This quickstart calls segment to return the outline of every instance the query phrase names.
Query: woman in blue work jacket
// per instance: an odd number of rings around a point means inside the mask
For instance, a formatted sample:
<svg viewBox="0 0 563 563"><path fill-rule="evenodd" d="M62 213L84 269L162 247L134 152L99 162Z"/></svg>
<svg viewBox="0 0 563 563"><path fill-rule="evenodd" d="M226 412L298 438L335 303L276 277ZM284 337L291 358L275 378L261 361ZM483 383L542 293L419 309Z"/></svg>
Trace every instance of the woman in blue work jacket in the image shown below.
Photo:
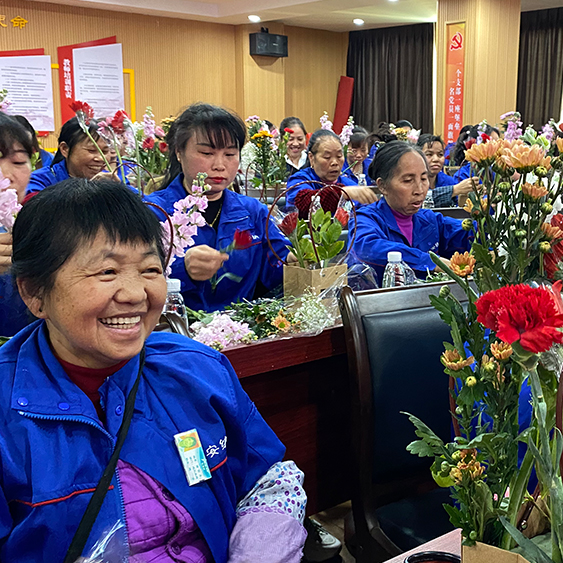
<svg viewBox="0 0 563 563"><path fill-rule="evenodd" d="M170 163L162 188L146 197L147 201L159 205L169 214L174 213L174 203L186 197L198 172L207 174L206 182L211 188L206 194L208 206L204 214L206 225L199 227L194 246L188 249L183 261L176 261L172 266L172 277L181 279L181 290L187 306L195 310L203 309L209 311L219 310L239 300L254 298L256 290L266 292L281 284L283 277L283 265L270 250L266 234L268 208L255 199L234 192L228 189L234 180L239 167L240 153L246 139L246 126L238 116L220 107L199 103L191 106L174 121L167 138L170 154ZM287 241L271 219L267 230L270 243L280 258L284 259L288 256ZM232 243L237 230L250 232L252 243L248 248L233 251L227 254L224 250ZM234 279L225 276L213 289L210 279L221 277L225 273L233 274Z"/></svg>
<svg viewBox="0 0 563 563"><path fill-rule="evenodd" d="M378 150L368 172L384 197L375 204L362 207L357 213L357 228L353 246L353 257L375 267L381 280L389 251L401 251L403 260L412 268L419 277L425 278L428 270L433 271L437 268L429 256L430 251L440 256L446 263L455 251L464 252L470 248L469 232L462 229L462 221L444 216L429 209L421 208L429 188L427 164L424 155L418 147L404 141L392 141L384 145ZM349 225L349 229L353 229L353 225Z"/></svg>
<svg viewBox="0 0 563 563"><path fill-rule="evenodd" d="M73 117L62 126L58 141L58 149L50 166L45 166L33 172L27 188L27 194L40 191L46 187L55 184L71 177L91 179L103 171L105 164L99 150L100 148L108 160L110 153L110 147L99 135L97 131L97 124L95 120L90 120L89 131L98 146L93 143L82 129L77 118Z"/></svg>
<svg viewBox="0 0 563 563"><path fill-rule="evenodd" d="M338 184L345 186L341 189L348 194L349 198L363 204L374 202L376 197L373 191L358 186L356 181L342 175L342 170L345 160L342 143L339 137L333 131L320 129L313 133L308 144L308 154L310 167L302 169L289 177L287 185L286 201L288 205L296 205L296 195L304 190L317 190L328 184Z"/></svg>
<svg viewBox="0 0 563 563"><path fill-rule="evenodd" d="M92 528L68 557L72 562L89 555L96 542L105 542L111 552L102 554L103 561L196 561L200 563L299 562L306 534L302 525L305 508L302 474L292 462L281 462L285 449L244 391L230 363L221 353L178 334L153 333L166 299L165 260L160 222L136 194L118 182L104 179L91 181L73 178L39 192L22 208L13 228L13 270L23 299L38 320L22 330L0 348L0 561L24 563L62 563L103 473L109 476L102 505L89 519ZM115 467L109 463L117 444L122 444ZM105 534L113 528L115 532L109 542Z"/></svg>

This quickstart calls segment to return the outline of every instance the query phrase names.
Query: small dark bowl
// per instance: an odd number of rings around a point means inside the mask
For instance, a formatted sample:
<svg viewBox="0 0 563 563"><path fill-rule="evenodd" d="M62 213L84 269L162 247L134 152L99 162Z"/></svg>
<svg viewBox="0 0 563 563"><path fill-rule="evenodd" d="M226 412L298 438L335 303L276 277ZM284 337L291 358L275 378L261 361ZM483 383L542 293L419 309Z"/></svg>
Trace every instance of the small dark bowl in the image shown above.
<svg viewBox="0 0 563 563"><path fill-rule="evenodd" d="M459 556L449 553L445 552L431 551L421 552L408 556L404 561L404 563L440 563L444 562L447 563L461 563L461 559Z"/></svg>

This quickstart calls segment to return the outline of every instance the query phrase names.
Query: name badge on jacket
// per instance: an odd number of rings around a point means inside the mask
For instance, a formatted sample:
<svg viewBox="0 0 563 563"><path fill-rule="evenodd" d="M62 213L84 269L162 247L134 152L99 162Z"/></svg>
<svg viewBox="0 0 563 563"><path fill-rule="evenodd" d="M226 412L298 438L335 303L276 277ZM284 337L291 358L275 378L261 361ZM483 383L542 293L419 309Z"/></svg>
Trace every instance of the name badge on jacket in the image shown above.
<svg viewBox="0 0 563 563"><path fill-rule="evenodd" d="M174 438L189 485L191 486L211 478L211 473L201 443L198 433L196 429L193 429L174 435Z"/></svg>

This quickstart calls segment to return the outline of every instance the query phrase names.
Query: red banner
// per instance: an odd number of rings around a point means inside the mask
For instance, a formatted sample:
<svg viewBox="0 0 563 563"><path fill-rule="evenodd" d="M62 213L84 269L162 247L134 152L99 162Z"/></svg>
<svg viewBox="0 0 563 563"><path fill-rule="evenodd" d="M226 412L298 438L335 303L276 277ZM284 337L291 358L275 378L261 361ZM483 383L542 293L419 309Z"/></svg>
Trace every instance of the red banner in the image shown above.
<svg viewBox="0 0 563 563"><path fill-rule="evenodd" d="M61 118L63 124L74 116L74 113L69 106L75 100L74 95L73 50L79 48L113 44L116 44L116 36L107 38L68 46L58 47L59 78L61 105Z"/></svg>
<svg viewBox="0 0 563 563"><path fill-rule="evenodd" d="M465 23L447 24L446 29L447 44L446 59L446 95L445 104L444 137L446 143L455 142L463 125L464 76L465 72L464 64L465 58Z"/></svg>
<svg viewBox="0 0 563 563"><path fill-rule="evenodd" d="M36 49L21 50L9 51L0 51L0 57L31 56L40 56L44 55L44 48L38 48Z"/></svg>

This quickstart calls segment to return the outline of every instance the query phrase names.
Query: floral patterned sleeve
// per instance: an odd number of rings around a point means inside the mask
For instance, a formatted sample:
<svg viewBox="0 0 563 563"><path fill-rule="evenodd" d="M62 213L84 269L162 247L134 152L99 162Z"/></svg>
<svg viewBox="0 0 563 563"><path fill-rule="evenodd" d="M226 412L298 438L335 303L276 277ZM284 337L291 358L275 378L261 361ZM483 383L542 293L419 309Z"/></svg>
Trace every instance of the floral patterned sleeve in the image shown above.
<svg viewBox="0 0 563 563"><path fill-rule="evenodd" d="M237 505L237 521L231 534L229 546L229 563L249 563L259 561L263 563L300 563L302 556L302 550L307 534L303 526L306 504L306 494L302 487L304 475L292 461L274 463L264 476L260 478L253 488Z"/></svg>

